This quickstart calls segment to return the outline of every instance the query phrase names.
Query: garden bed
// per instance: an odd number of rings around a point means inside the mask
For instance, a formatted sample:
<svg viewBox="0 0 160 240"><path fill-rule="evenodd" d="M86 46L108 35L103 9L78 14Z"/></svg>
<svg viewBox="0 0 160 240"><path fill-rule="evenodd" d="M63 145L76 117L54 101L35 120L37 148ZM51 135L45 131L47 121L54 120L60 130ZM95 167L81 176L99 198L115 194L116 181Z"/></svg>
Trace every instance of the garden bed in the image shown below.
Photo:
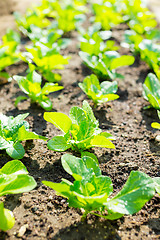
<svg viewBox="0 0 160 240"><path fill-rule="evenodd" d="M22 194L5 196L5 207L13 211L16 221L15 226L10 230L5 233L0 231L0 239L8 239L12 240L18 237L22 239L60 239L64 240L71 239L79 240L86 239L144 239L160 239L160 220L159 216L160 212L159 208L160 198L158 194L147 203L140 212L131 216L125 216L118 220L112 221L102 219L92 215L88 215L85 221L81 222L82 213L78 210L68 207L67 201L61 197L57 196L54 191L45 186L40 182L43 180L60 182L61 178L73 179L63 170L60 160L63 153L54 152L47 149L47 143L41 140L23 142L26 152L22 161L29 171L30 175L34 177L38 185L32 192ZM158 120L156 110L152 109L146 110L142 108L148 104L142 97L142 85L149 71L148 66L137 57L133 66L122 67L118 72L125 76L124 80L118 80L118 89L119 99L109 103L105 103L93 110L96 117L99 120L101 129L113 134L116 138L114 142L116 150L93 148L93 151L98 157L102 174L111 177L115 193L119 191L127 179L132 170L138 170L148 174L151 178L159 176L160 170L159 150L160 144L155 139L157 132L151 128L151 123ZM62 84L64 88L61 92L50 94L53 105L53 111L62 112L68 115L69 111L72 106L82 106L82 101L87 98L78 85L90 72L87 67L82 64L82 61L78 54L77 41L78 33L72 32L70 37L72 41L68 48L64 50L65 55L71 56L69 63L61 72L62 76ZM10 83L0 86L0 112L9 116L30 112L27 120L30 124L33 131L50 139L54 136L61 133L51 124L46 122L43 117L45 111L35 105L30 106L29 100L18 104L18 108L15 108L14 103L17 96L23 94L14 80ZM113 39L118 45L122 40L123 34L127 26L122 24L113 29ZM12 74L17 74L24 73L27 68L26 63L19 63L8 68L8 71ZM1 155L0 167L12 159L2 150ZM129 50L121 47L120 53L132 55ZM89 100L90 105L93 107L93 103Z"/></svg>

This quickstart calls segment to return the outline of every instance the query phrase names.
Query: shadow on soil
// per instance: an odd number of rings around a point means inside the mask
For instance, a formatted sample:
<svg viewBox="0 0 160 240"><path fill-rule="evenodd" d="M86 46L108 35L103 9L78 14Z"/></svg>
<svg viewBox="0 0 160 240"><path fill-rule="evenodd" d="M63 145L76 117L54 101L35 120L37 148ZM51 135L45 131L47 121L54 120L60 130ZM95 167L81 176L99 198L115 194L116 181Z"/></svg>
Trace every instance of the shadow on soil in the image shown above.
<svg viewBox="0 0 160 240"><path fill-rule="evenodd" d="M149 227L154 230L157 235L159 235L160 233L160 218L152 218L154 219L150 219L149 222Z"/></svg>
<svg viewBox="0 0 160 240"><path fill-rule="evenodd" d="M66 240L71 240L69 239L76 240L88 240L86 239L95 240L104 240L102 239L111 240L119 240L121 239L118 234L114 227L111 225L109 221L105 221L101 222L98 219L93 222L94 221L92 219L92 223L84 222L80 222L63 229L59 231L60 232L53 237L52 240L59 240L57 239ZM93 215L92 218L93 219Z"/></svg>
<svg viewBox="0 0 160 240"><path fill-rule="evenodd" d="M151 123L154 122L159 122L159 121L156 109L151 108L149 109L143 110L143 108L141 112L143 119L142 121L144 121L146 126L146 129L151 133L149 137L149 141L150 149L153 154L157 156L160 156L160 144L159 142L155 140L156 136L160 134L160 131L151 127Z"/></svg>
<svg viewBox="0 0 160 240"><path fill-rule="evenodd" d="M100 107L95 109L94 107L93 111L96 118L97 120L98 118L99 123L99 127L102 129L112 129L113 124L114 125L112 121L108 118L107 119L108 112L107 107L109 108L110 108L109 104L106 108L106 106L103 107L103 105L101 106Z"/></svg>
<svg viewBox="0 0 160 240"><path fill-rule="evenodd" d="M43 133L44 129L45 131L47 127L46 123L48 123L44 120L43 115L45 111L41 107L37 107L37 105L36 104L32 104L28 109L24 110L20 110L16 108L12 109L13 110L8 111L6 115L9 116L14 116L14 117L20 114L30 113L28 117L32 117L33 118L32 123L33 121L32 131L34 131L38 134L40 135L44 135ZM55 111L55 110L56 109L52 110Z"/></svg>

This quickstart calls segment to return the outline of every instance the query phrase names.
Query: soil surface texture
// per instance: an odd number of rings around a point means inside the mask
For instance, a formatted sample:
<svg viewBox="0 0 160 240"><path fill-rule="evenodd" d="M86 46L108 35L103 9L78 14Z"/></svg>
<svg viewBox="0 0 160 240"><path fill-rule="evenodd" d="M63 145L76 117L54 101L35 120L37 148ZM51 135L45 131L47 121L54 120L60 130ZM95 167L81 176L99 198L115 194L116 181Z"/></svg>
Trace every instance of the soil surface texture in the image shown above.
<svg viewBox="0 0 160 240"><path fill-rule="evenodd" d="M31 141L23 142L26 152L22 161L37 182L37 187L32 192L15 195L8 195L0 199L5 201L5 207L13 211L16 221L15 226L6 233L0 231L0 240L12 240L16 239L37 240L51 239L60 240L101 240L105 239L112 240L126 240L130 239L135 240L153 240L160 239L160 198L157 193L153 199L146 204L140 212L131 216L125 216L118 220L112 221L102 219L88 214L86 221L81 222L82 213L78 209L69 208L66 199L56 195L54 191L43 185L40 181L45 180L56 182L60 182L62 177L72 180L68 174L62 168L60 159L64 153L55 152L48 150L47 143L41 140ZM111 177L115 193L122 188L132 170L138 170L148 174L149 176L154 177L160 176L160 143L155 140L158 133L156 130L151 128L151 122L158 121L157 112L153 109L144 110L143 107L149 104L142 98L142 85L146 76L150 71L146 64L137 57L133 66L120 68L118 72L124 75L124 80L118 80L118 84L119 88L118 93L120 97L115 101L106 103L93 110L96 117L99 120L100 126L103 130L113 134L117 138L114 142L115 146L115 150L95 148L91 149L98 157L103 175ZM82 101L86 99L93 108L92 100L88 100L86 96L78 86L78 83L83 81L84 77L90 74L88 68L83 65L78 53L78 33L72 32L70 37L72 41L68 48L63 51L63 54L71 56L69 64L61 71L62 79L61 83L65 88L61 91L50 95L53 105L53 111L62 112L68 115L69 111L72 106L82 106ZM14 103L16 97L23 94L14 80L12 82L0 86L0 112L8 116L21 114L29 112L27 119L31 126L31 130L41 135L51 138L56 135L61 134L52 124L46 122L43 118L44 110L36 105L30 105L29 100L19 103L16 109ZM8 27L13 26L13 19L12 12L18 9L24 12L25 6L30 1L21 1L21 6L15 0L13 5L8 4L6 9L6 3L11 1L2 0L0 4L0 35L4 35L4 26L2 20L4 18L9 19L5 23ZM122 41L124 31L128 27L122 24L113 29L113 39L118 45ZM22 74L26 71L27 67L26 63L19 63L6 69L12 74ZM0 168L11 159L4 151L0 151ZM129 50L121 47L119 51L122 54L132 54Z"/></svg>

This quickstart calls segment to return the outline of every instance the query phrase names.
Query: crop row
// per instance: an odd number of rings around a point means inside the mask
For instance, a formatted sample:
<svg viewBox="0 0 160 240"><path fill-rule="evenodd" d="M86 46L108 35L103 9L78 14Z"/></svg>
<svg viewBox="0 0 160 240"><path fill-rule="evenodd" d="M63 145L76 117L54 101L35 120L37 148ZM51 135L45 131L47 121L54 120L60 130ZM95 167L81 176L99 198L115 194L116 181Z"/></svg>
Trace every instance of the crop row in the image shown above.
<svg viewBox="0 0 160 240"><path fill-rule="evenodd" d="M134 64L134 56L120 55L114 41L110 39L112 35L111 28L121 23L127 23L131 30L125 31L125 41L121 44L130 48L134 54L139 54L142 60L146 61L157 76L150 72L144 83L144 97L149 101L151 106L158 110L158 117L160 108L159 57L160 52L158 42L159 30L155 28L157 24L152 13L138 0L101 1L98 3L88 2L84 0L56 1L43 0L41 5L28 10L24 17L15 12L17 25L22 34L30 39L27 43L26 51L20 51L21 38L19 33L9 29L2 39L3 43L0 47L0 77L9 81L15 80L23 92L34 102L38 104L47 111L52 110L52 103L47 94L64 88L56 83L61 80L61 75L55 70L64 68L70 57L61 56L61 50L67 47L70 42L68 38L70 31L77 30L80 35L80 50L79 54L83 61L94 74L87 76L79 86L94 103L94 107L101 103L117 99L119 97L116 93L119 84L113 80L124 77L117 73L116 69L123 66ZM45 112L44 119L51 123L63 132L63 136L55 136L48 141L47 145L50 150L57 151L64 151L70 149L81 154L81 159L69 154L64 154L61 160L63 168L75 179L73 183L63 178L61 183L55 183L43 181L44 184L52 188L60 195L67 198L70 206L83 209L83 219L89 213L112 220L119 218L125 214L133 214L139 211L154 195L156 191L160 194L160 178L152 178L144 173L137 171L132 171L126 183L117 195L110 197L113 191L112 183L110 177L102 176L97 157L86 150L94 147L115 148L113 143L114 137L110 134L101 130L92 110L87 101L84 101L82 107L75 106L71 108L68 116L63 113L53 112ZM29 123L24 120L29 114L21 114L14 118L0 114L0 149L5 151L12 159L22 159L25 153L25 149L20 142L25 140L36 139L49 140L44 137L29 131ZM25 166L18 160L12 160L0 169L0 196L31 191L36 185L35 180L29 176ZM0 202L0 229L5 231L13 227L15 221L12 212L4 208L4 202ZM5 68L21 60L28 64L26 76L9 76ZM92 9L91 26L88 30L84 29L82 24L90 13L90 8ZM21 100L26 100L27 96L19 96L15 102L16 107ZM152 123L153 127L160 128L159 123Z"/></svg>

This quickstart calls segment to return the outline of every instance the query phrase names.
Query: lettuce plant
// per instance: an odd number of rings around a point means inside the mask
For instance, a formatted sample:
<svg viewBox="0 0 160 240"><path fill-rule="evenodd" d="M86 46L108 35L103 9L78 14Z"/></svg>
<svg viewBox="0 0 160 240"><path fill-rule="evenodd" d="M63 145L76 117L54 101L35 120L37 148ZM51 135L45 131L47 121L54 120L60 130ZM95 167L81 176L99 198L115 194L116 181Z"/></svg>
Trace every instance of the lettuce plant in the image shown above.
<svg viewBox="0 0 160 240"><path fill-rule="evenodd" d="M85 16L82 12L86 12L86 8L81 4L80 5L80 1L54 1L50 2L43 1L43 4L37 8L41 13L46 15L48 17L52 17L54 20L54 24L56 29L60 29L65 33L74 30L79 27L84 20L85 20Z"/></svg>
<svg viewBox="0 0 160 240"><path fill-rule="evenodd" d="M125 19L128 20L128 24L130 28L139 34L146 34L149 30L154 28L155 26L156 28L157 23L155 19L155 15L149 11L149 10L144 3L145 1L142 2L141 0L135 0L127 1L129 0L124 0L125 5L125 9L124 13L125 15Z"/></svg>
<svg viewBox="0 0 160 240"><path fill-rule="evenodd" d="M160 35L160 30L156 28L154 28L148 31L147 32L145 35L146 39L149 39L156 43L157 42L159 41Z"/></svg>
<svg viewBox="0 0 160 240"><path fill-rule="evenodd" d="M28 10L25 17L23 18L18 12L14 13L15 15L16 20L20 30L27 36L31 39L33 43L39 42L43 43L46 47L53 48L57 47L63 48L69 44L69 40L67 39L58 39L62 36L63 32L62 30L56 29L56 28L55 24L51 24L51 23L46 17L45 19L45 14L38 10L38 8L33 9L35 10ZM58 40L57 44L54 43Z"/></svg>
<svg viewBox="0 0 160 240"><path fill-rule="evenodd" d="M77 10L80 15L80 13L84 13L88 10L87 9L85 5L87 2L87 0L65 0L53 1L43 0L41 4L37 7L36 8L36 9L44 14L45 14L46 17L56 18L58 14L60 8L61 9L66 9L70 7L73 11Z"/></svg>
<svg viewBox="0 0 160 240"><path fill-rule="evenodd" d="M108 2L108 4L103 4L101 5L98 3L93 4L93 9L95 16L94 21L97 22L101 23L101 28L105 30L109 30L113 27L123 22L124 22L121 12L117 11L116 10L116 6L113 4Z"/></svg>
<svg viewBox="0 0 160 240"><path fill-rule="evenodd" d="M58 195L60 195L68 199L69 206L71 207L83 209L84 211L82 218L85 218L87 215L89 213L112 220L117 219L121 217L125 214L133 214L139 211L145 204L148 201L154 196L156 189L160 194L159 188L160 178L155 178L153 179L144 173L137 171L132 171L127 181L123 187L114 197L110 197L113 191L112 181L111 181L110 177L102 175L97 161L90 156L83 156L82 158L78 158L68 154L66 154L61 158L62 165L66 172L70 174L75 179L73 183L63 178L61 183L55 183L47 181L41 182L47 186L48 186L56 191ZM94 213L99 210L100 214ZM107 211L107 215L103 215L106 213L105 210Z"/></svg>
<svg viewBox="0 0 160 240"><path fill-rule="evenodd" d="M72 7L69 7L65 9L59 8L57 18L57 28L63 30L64 33L66 33L73 30L78 29L79 29L80 25L84 22L85 18L85 15L79 13L79 11L75 11Z"/></svg>
<svg viewBox="0 0 160 240"><path fill-rule="evenodd" d="M17 160L13 160L5 164L0 170L0 196L2 196L8 194L14 194L26 192L30 191L35 188L37 184L36 183L33 177L29 176L26 168L23 164L23 163ZM13 214L10 210L4 208L4 203L0 201L0 220L1 218L0 225L0 229L4 231L6 231L10 229L14 226L15 220Z"/></svg>
<svg viewBox="0 0 160 240"><path fill-rule="evenodd" d="M52 45L55 42L62 36L63 32L64 31L58 30L54 30L50 27L43 29L40 27L36 26L32 24L30 27L30 33L28 33L28 37L32 40L33 43L39 42L43 42L44 44L48 44Z"/></svg>
<svg viewBox="0 0 160 240"><path fill-rule="evenodd" d="M45 85L41 88L42 79L40 75L35 71L33 69L26 77L18 76L13 76L13 77L17 82L22 91L26 94L27 94L31 101L31 103L37 103L44 109L48 111L52 109L52 103L50 99L45 95L47 95L52 92L58 91L64 88L56 83L45 83ZM27 99L27 97L22 96L18 96L15 102L15 106L22 100Z"/></svg>
<svg viewBox="0 0 160 240"><path fill-rule="evenodd" d="M142 50L143 51L145 49L151 50L152 47L151 44L156 42L160 37L160 31L156 29L154 29L149 31L148 31L145 36L145 40L144 37L144 36L137 33L133 30L126 30L124 34L124 39L122 43L120 44L124 47L129 48L134 52L137 54ZM148 49L147 43L148 42L150 46L149 48ZM153 41L150 41L151 40Z"/></svg>
<svg viewBox="0 0 160 240"><path fill-rule="evenodd" d="M87 96L93 100L95 107L99 104L113 100L114 100L120 97L116 94L115 94L118 88L117 83L116 81L111 82L109 81L103 81L100 85L98 78L97 79L96 75L92 74L84 79L83 82L84 83L79 83L79 87L87 94Z"/></svg>
<svg viewBox="0 0 160 240"><path fill-rule="evenodd" d="M14 217L13 212L5 208L4 207L4 203L2 202L0 202L0 220L1 218L0 226L0 230L5 231L9 230L10 229L14 226L15 222L15 218Z"/></svg>
<svg viewBox="0 0 160 240"><path fill-rule="evenodd" d="M156 27L157 23L155 19L154 20L154 15L152 14L150 14L150 17L148 13L146 13L148 14L144 13L143 12L141 17L141 13L138 13L137 16L139 15L140 17L139 17L135 19L135 18L131 20L130 19L129 26L130 28L139 34L147 34L147 32L148 30L153 28Z"/></svg>
<svg viewBox="0 0 160 240"><path fill-rule="evenodd" d="M143 40L143 36L139 34L132 30L126 30L124 34L124 39L122 43L121 44L123 47L130 48L132 52L136 52L134 53L138 54L140 50L139 49L139 45L142 41Z"/></svg>
<svg viewBox="0 0 160 240"><path fill-rule="evenodd" d="M100 80L104 80L108 78L111 79L119 78L123 78L123 76L122 75L117 73L116 70L117 68L128 65L132 65L134 62L134 57L125 55L121 56L120 55L118 52L114 51L107 51L99 56L91 55L85 52L80 51L79 54L82 59L87 66L95 73Z"/></svg>
<svg viewBox="0 0 160 240"><path fill-rule="evenodd" d="M143 37L132 30L128 30L126 31L125 32L125 39L122 43L121 45L124 47L130 48L131 50L137 54L140 54L141 59L147 63L151 69L155 72L159 79L160 77L160 72L159 68L160 64L160 45L156 43L152 40L154 39L143 39ZM147 37L151 37L149 33Z"/></svg>
<svg viewBox="0 0 160 240"><path fill-rule="evenodd" d="M160 63L160 45L158 44L153 43L153 41L148 39L144 39L139 45L140 53L142 61L143 59L148 64L150 68L154 70L159 79L160 75L160 71L159 69Z"/></svg>
<svg viewBox="0 0 160 240"><path fill-rule="evenodd" d="M32 41L35 47L39 45L39 46L43 46L43 48L54 49L58 54L61 49L64 49L70 44L71 40L67 38L62 38L63 31L61 30L52 28L52 26L49 27L45 29L43 29L37 26L33 25L30 26L31 32L32 33L28 33L28 36Z"/></svg>
<svg viewBox="0 0 160 240"><path fill-rule="evenodd" d="M28 9L24 17L20 13L16 12L14 14L15 19L18 27L21 32L25 35L28 35L28 33L31 33L31 26L33 25L42 28L44 28L50 25L50 21L47 19L43 13L35 9Z"/></svg>
<svg viewBox="0 0 160 240"><path fill-rule="evenodd" d="M96 55L96 56L107 51L117 50L119 48L113 44L115 43L115 42L111 40L108 40L107 39L111 37L111 32L109 31L100 31L98 32L94 32L91 37L88 33L87 35L87 33L83 35L84 36L80 38L81 42L80 47L81 51L86 52L91 55ZM106 40L108 41L105 42L103 41Z"/></svg>
<svg viewBox="0 0 160 240"><path fill-rule="evenodd" d="M25 113L27 114L21 114L15 117L15 118L12 116L8 117L2 114L0 114L0 150L1 150L5 149L7 154L12 158L15 159L22 159L25 153L25 152L24 148L20 142L24 140L39 139L47 140L46 139L46 138L42 136L40 136L33 132L29 132L29 124L28 122L24 120L29 114L30 113Z"/></svg>
<svg viewBox="0 0 160 240"><path fill-rule="evenodd" d="M90 106L87 101L83 101L83 106L82 108L74 106L70 109L69 117L63 113L53 112L48 112L44 113L44 119L49 122L53 124L65 134L62 136L56 136L49 140L47 145L50 150L59 151L64 151L70 148L75 151L82 151L88 149L92 147L96 147L115 148L114 144L110 140L114 139L112 135L108 133L104 132L103 133L99 127L99 124L94 115Z"/></svg>
<svg viewBox="0 0 160 240"><path fill-rule="evenodd" d="M160 119L160 82L154 74L150 73L145 80L144 84L143 85L143 95L145 99L149 101L150 105L144 108L146 109L152 107L156 109L157 111L158 116ZM153 122L150 127L160 130L160 124L157 122ZM157 135L156 138L157 141L160 141L160 135Z"/></svg>
<svg viewBox="0 0 160 240"><path fill-rule="evenodd" d="M22 60L23 60L29 63L33 62L36 66L36 70L40 71L45 79L50 82L56 82L60 80L61 78L61 76L59 74L51 72L53 71L51 70L60 69L64 69L64 65L67 64L70 57L66 57L62 56L59 52L59 47L58 49L54 48L53 49L48 47L43 44L39 43L37 43L34 47L30 46L27 47L27 53L24 53L22 56Z"/></svg>
<svg viewBox="0 0 160 240"><path fill-rule="evenodd" d="M144 84L143 85L143 95L146 100L149 101L150 105L146 107L148 108L152 107L156 109L159 117L160 117L160 82L156 76L154 74L150 73L149 73L145 80Z"/></svg>
<svg viewBox="0 0 160 240"><path fill-rule="evenodd" d="M19 59L18 47L20 43L20 35L16 32L10 29L8 29L7 32L2 38L3 43L0 46L0 78L5 79L3 80L9 79L10 76L9 75L6 71L4 71L6 67L7 67L17 62L20 58Z"/></svg>

